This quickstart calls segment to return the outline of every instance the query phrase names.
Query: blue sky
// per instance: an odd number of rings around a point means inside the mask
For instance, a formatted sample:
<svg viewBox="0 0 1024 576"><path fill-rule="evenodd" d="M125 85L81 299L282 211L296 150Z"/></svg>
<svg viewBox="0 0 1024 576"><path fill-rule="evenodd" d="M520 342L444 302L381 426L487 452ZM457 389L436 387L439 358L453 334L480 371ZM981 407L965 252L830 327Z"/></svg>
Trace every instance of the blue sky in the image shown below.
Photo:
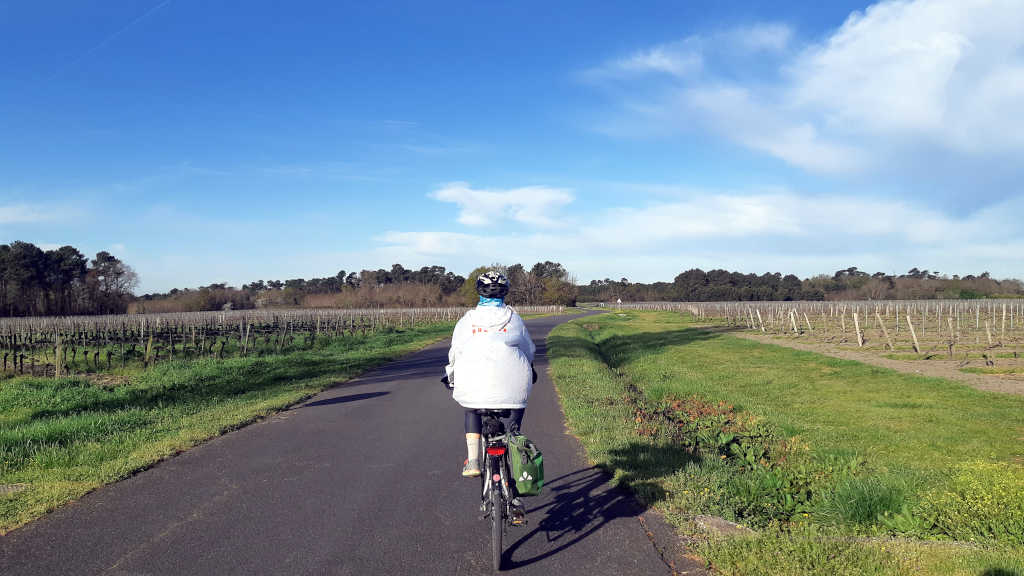
<svg viewBox="0 0 1024 576"><path fill-rule="evenodd" d="M1024 6L1019 1L917 0L908 2L746 3L697 2L593 3L472 2L460 3L324 3L152 1L0 2L0 242L27 240L47 247L72 244L89 253L109 249L138 270L141 292L220 282L333 275L338 270L440 264L464 274L479 263L560 260L583 282L605 277L668 281L687 267L793 272L806 276L852 266L898 273L915 266L945 272L1021 276L1024 151Z"/></svg>

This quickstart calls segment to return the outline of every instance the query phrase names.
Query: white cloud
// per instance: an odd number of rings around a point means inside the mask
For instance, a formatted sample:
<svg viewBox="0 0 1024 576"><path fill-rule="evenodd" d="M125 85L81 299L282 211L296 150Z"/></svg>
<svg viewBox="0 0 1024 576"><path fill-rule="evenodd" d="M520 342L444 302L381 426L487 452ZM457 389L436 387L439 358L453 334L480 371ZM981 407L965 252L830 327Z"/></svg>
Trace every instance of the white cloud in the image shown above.
<svg viewBox="0 0 1024 576"><path fill-rule="evenodd" d="M883 174L912 183L923 175L945 183L969 173L976 179L999 172L1002 182L1021 180L1022 168L1009 168L1024 150L1024 39L1019 23L1024 22L1024 4L1018 0L885 0L851 16L824 39L794 49L791 29L783 24L765 23L681 41L687 46L696 45L705 57L700 75L677 75L671 87L634 78L622 101L623 113L637 122L664 124L664 117L675 116L675 128L699 125L737 144L764 153L807 171L836 174ZM718 56L731 51L750 51L737 67L737 60ZM644 61L637 55L656 54L662 44L617 62ZM631 111L640 100L648 104L642 115Z"/></svg>
<svg viewBox="0 0 1024 576"><path fill-rule="evenodd" d="M611 80L631 80L647 75L660 75L682 79L697 77L704 69L706 60L705 52L724 53L784 52L789 46L794 31L786 24L777 22L764 22L730 28L704 35L696 34L677 41L663 43L647 48L637 50L626 56L611 59L596 67L585 70L583 78L594 81Z"/></svg>
<svg viewBox="0 0 1024 576"><path fill-rule="evenodd" d="M56 209L47 207L40 205L18 204L13 204L9 205L0 205L0 224L26 224L37 223L57 219L60 215L60 211Z"/></svg>
<svg viewBox="0 0 1024 576"><path fill-rule="evenodd" d="M544 186L532 186L505 190L497 189L474 189L466 182L453 182L445 185L431 194L432 198L458 205L460 209L458 221L464 225L477 227L494 225L509 219L526 225L552 228L560 226L559 211L562 207L572 202L573 196L569 190Z"/></svg>
<svg viewBox="0 0 1024 576"><path fill-rule="evenodd" d="M906 246L920 247L970 244L974 241L994 241L1000 238L1008 221L1006 214L1024 206L1024 201L1013 200L958 221L931 209L896 200L834 196L806 196L783 190L764 193L699 192L686 200L653 204L640 208L614 208L595 219L598 224L584 230L583 237L588 244L640 248L656 248L674 240L707 240L752 239L756 241L770 239L777 243L780 239L804 243L810 241L817 246L884 239Z"/></svg>
<svg viewBox="0 0 1024 576"><path fill-rule="evenodd" d="M745 88L724 85L713 87L695 87L684 94L685 105L699 112L700 121L711 128L750 148L768 153L789 163L814 172L852 172L865 163L864 154L858 149L822 138L813 123L789 118L782 112L757 102Z"/></svg>
<svg viewBox="0 0 1024 576"><path fill-rule="evenodd" d="M400 248L406 252L410 252L420 255L446 255L455 254L466 249L466 246L472 246L479 245L483 239L469 234L445 232L404 232L390 231L376 238L386 248Z"/></svg>
<svg viewBox="0 0 1024 576"><path fill-rule="evenodd" d="M673 240L707 238L744 237L760 235L796 235L802 232L797 215L788 210L792 203L791 197L784 195L760 195L738 196L719 194L706 194L687 201L655 204L640 208L617 208L607 211L593 227L585 228L583 234L586 242L602 246L648 247Z"/></svg>
<svg viewBox="0 0 1024 576"><path fill-rule="evenodd" d="M853 13L838 31L822 44L809 47L787 70L788 94L796 106L820 113L822 122L844 132L879 137L889 135L927 139L953 149L982 151L1021 146L1024 123L1019 112L1024 100L1024 37L1019 30L1024 17L1024 4L1014 0L917 0L913 2L881 2L860 13Z"/></svg>
<svg viewBox="0 0 1024 576"><path fill-rule="evenodd" d="M541 233L468 234L453 232L390 232L376 239L380 246L375 252L378 257L396 261L439 262L458 270L493 261L530 263L544 259L559 260L582 279L624 276L641 281L667 280L687 267L724 268L749 272L782 271L808 276L854 265L870 271L902 272L914 266L963 274L989 270L998 277L1021 275L1018 256L1024 244L1024 230L1015 224L1016 215L1024 212L1024 198L1013 198L961 218L950 217L923 204L877 197L812 196L783 189L738 192L690 189L677 189L682 198L664 194L660 201L636 207L610 207L588 215L584 224Z"/></svg>

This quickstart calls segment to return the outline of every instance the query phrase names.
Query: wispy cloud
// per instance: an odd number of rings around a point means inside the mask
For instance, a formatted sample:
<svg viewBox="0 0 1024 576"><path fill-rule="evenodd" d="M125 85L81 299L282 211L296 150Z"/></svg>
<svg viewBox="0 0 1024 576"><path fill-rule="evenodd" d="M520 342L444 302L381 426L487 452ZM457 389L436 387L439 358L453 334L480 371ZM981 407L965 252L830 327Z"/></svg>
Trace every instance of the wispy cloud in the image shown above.
<svg viewBox="0 0 1024 576"><path fill-rule="evenodd" d="M443 186L430 195L433 199L458 205L460 209L458 221L467 226L479 227L499 224L505 221L510 220L527 225L551 228L561 226L560 209L573 201L573 194L566 189L544 186L531 186L512 189L474 189L466 182L453 182Z"/></svg>
<svg viewBox="0 0 1024 576"><path fill-rule="evenodd" d="M760 102L745 88L729 85L693 87L683 94L683 105L699 113L697 122L712 130L719 132L747 147L772 155L798 167L817 172L836 173L853 172L858 170L866 163L865 154L858 148L823 137L814 123L788 114L783 110Z"/></svg>
<svg viewBox="0 0 1024 576"><path fill-rule="evenodd" d="M292 176L303 176L311 174L315 171L314 167L309 165L285 164L286 165L269 166L262 168L262 171L267 174L273 175Z"/></svg>
<svg viewBox="0 0 1024 576"><path fill-rule="evenodd" d="M374 239L379 242L386 248L399 248L406 253L413 253L421 255L446 255L455 254L465 249L466 245L479 245L481 238L469 234L446 232L402 232L390 231Z"/></svg>
<svg viewBox="0 0 1024 576"><path fill-rule="evenodd" d="M444 156L464 154L476 151L476 148L471 146L445 145L432 145L410 144L401 145L401 149L423 156Z"/></svg>
<svg viewBox="0 0 1024 576"><path fill-rule="evenodd" d="M0 205L0 224L30 224L51 221L61 219L64 215L64 210L58 207L35 204L11 204L7 205Z"/></svg>
<svg viewBox="0 0 1024 576"><path fill-rule="evenodd" d="M763 22L745 26L738 27L721 34L721 39L750 52L766 51L771 52L782 52L788 48L792 39L793 31L789 25L779 22Z"/></svg>
<svg viewBox="0 0 1024 576"><path fill-rule="evenodd" d="M53 71L46 79L48 81L53 79L66 69L73 67L83 60L102 49L130 29L148 19L151 15L165 7L172 0L163 0L150 8L140 15L131 20L121 27L106 36L93 46L76 55Z"/></svg>
<svg viewBox="0 0 1024 576"><path fill-rule="evenodd" d="M419 123L415 121L402 120L392 119L388 119L380 122L385 126L390 128L401 129L414 129L418 127Z"/></svg>
<svg viewBox="0 0 1024 576"><path fill-rule="evenodd" d="M311 178L320 178L330 180L339 180L369 182L381 182L386 181L393 175L390 168L382 168L378 166L371 166L358 162L336 161L327 161L302 164L295 163L266 166L256 168L257 171L270 176L279 177L304 179Z"/></svg>
<svg viewBox="0 0 1024 576"><path fill-rule="evenodd" d="M582 75L584 79L598 81L609 79L624 79L652 73L657 73L675 77L684 77L701 69L703 60L699 50L698 41L693 38L660 45L637 51L627 56L610 60L597 67L586 70Z"/></svg>
<svg viewBox="0 0 1024 576"><path fill-rule="evenodd" d="M707 190L684 188L662 196L659 201L610 207L589 213L584 223L565 228L516 231L504 229L497 233L417 231L392 231L376 238L378 256L467 267L493 261L535 261L539 259L558 259L584 279L614 275L647 280L667 280L671 271L696 266L763 272L783 269L806 276L855 265L871 270L903 271L915 266L957 273L977 273L987 269L998 276L1020 275L1016 249L1024 247L1024 230L1015 225L1015 215L1024 212L1024 198L1009 199L964 217L951 217L924 204L892 198L807 195L787 189L743 190Z"/></svg>

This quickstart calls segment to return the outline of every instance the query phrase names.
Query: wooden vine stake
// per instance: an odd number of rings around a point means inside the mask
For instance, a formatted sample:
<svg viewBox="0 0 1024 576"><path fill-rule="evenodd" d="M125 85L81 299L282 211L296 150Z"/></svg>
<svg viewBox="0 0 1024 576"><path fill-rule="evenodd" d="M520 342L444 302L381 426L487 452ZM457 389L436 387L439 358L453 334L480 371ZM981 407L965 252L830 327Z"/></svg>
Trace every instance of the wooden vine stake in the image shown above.
<svg viewBox="0 0 1024 576"><path fill-rule="evenodd" d="M152 346L153 340L153 336L151 332L147 341L145 349L144 362L144 367L149 367L151 359Z"/></svg>
<svg viewBox="0 0 1024 576"><path fill-rule="evenodd" d="M805 311L803 314L808 329L808 333L812 333L811 323L810 325L809 319Z"/></svg>
<svg viewBox="0 0 1024 576"><path fill-rule="evenodd" d="M795 334L799 335L799 331L797 325L795 315L795 309L791 309L790 314L791 322L794 333Z"/></svg>
<svg viewBox="0 0 1024 576"><path fill-rule="evenodd" d="M948 352L951 359L954 355L954 349L957 341L954 330L953 321L951 317L947 315L947 322L949 330Z"/></svg>
<svg viewBox="0 0 1024 576"><path fill-rule="evenodd" d="M895 351L895 348L893 342L885 325L876 309L875 315L878 323L887 341L888 346L891 351Z"/></svg>
<svg viewBox="0 0 1024 576"><path fill-rule="evenodd" d="M761 331L765 334L766 330L760 311L760 309L756 309L756 312Z"/></svg>
<svg viewBox="0 0 1024 576"><path fill-rule="evenodd" d="M55 337L55 379L61 377L63 366L63 348L59 330Z"/></svg>
<svg viewBox="0 0 1024 576"><path fill-rule="evenodd" d="M863 347L864 343L863 338L859 324L858 312L853 312L853 318L859 347Z"/></svg>
<svg viewBox="0 0 1024 576"><path fill-rule="evenodd" d="M915 353L920 354L920 347L916 333L909 314L906 314L905 316L912 338L913 342L913 346Z"/></svg>

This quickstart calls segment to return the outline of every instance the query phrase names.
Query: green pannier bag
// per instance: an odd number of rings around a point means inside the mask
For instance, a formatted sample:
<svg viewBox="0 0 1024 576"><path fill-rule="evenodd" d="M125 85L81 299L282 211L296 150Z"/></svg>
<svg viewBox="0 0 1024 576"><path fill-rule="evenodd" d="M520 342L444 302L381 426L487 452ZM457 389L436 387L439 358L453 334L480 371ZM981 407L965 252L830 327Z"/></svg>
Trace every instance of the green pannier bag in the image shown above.
<svg viewBox="0 0 1024 576"><path fill-rule="evenodd" d="M544 480L543 455L536 445L523 434L514 434L509 437L508 446L510 463L518 494L522 496L535 496L541 492Z"/></svg>

